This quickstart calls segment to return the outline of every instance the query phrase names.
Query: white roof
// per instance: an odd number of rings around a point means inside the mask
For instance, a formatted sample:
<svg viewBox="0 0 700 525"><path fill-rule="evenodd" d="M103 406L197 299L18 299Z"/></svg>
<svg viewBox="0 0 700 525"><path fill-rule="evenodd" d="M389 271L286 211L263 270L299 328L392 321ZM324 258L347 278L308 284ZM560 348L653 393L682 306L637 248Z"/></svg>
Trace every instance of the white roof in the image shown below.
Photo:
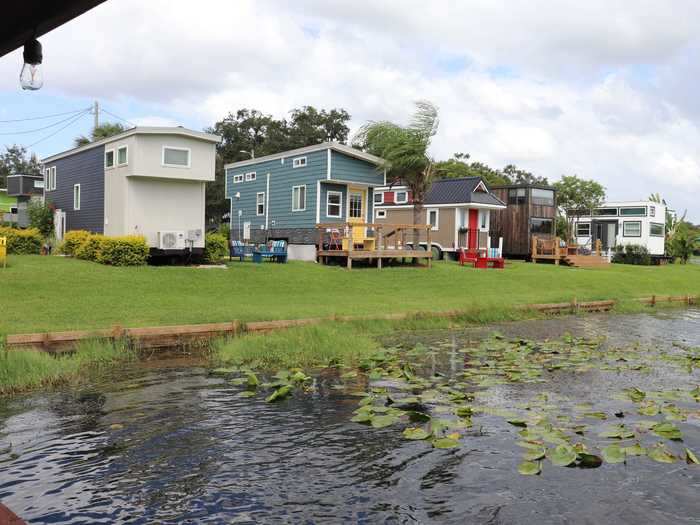
<svg viewBox="0 0 700 525"><path fill-rule="evenodd" d="M226 169L252 165L267 161L297 156L318 151L329 150L334 150L349 156L357 158L380 166L385 161L378 157L337 142L325 142L318 144L261 157L227 164L223 167Z"/></svg>
<svg viewBox="0 0 700 525"><path fill-rule="evenodd" d="M42 159L42 163L50 162L112 142L134 135L144 134L165 135L177 135L219 144L223 138L217 135L192 130L182 127L143 127L134 127L116 135L59 153Z"/></svg>

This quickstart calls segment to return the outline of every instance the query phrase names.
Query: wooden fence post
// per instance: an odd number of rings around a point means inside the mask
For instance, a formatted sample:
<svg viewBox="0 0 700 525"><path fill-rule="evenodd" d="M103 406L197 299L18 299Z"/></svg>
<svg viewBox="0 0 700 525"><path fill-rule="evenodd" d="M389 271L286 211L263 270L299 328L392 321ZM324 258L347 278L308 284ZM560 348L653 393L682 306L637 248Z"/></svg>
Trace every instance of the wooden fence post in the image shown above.
<svg viewBox="0 0 700 525"><path fill-rule="evenodd" d="M558 266L560 262L559 258L560 254L560 239L559 237L555 237L554 242L555 242L554 251L555 261L555 265Z"/></svg>
<svg viewBox="0 0 700 525"><path fill-rule="evenodd" d="M431 235L432 227L428 224L427 231L427 251L429 252L430 256L428 259L428 268L430 269L432 266L432 246Z"/></svg>
<svg viewBox="0 0 700 525"><path fill-rule="evenodd" d="M533 263L536 263L537 247L537 238L536 236L532 236L531 247L531 258Z"/></svg>

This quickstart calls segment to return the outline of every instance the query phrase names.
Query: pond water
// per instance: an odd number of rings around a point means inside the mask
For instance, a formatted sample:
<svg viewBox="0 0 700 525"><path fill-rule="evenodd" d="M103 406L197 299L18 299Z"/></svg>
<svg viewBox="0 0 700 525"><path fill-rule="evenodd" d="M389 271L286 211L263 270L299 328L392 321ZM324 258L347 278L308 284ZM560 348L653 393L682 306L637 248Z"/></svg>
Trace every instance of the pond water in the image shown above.
<svg viewBox="0 0 700 525"><path fill-rule="evenodd" d="M657 523L697 523L700 516L700 465L687 464L684 458L670 465L642 457L589 469L557 467L544 461L541 475L527 476L517 473L524 450L517 445L521 430L492 411L474 415L457 448L435 449L426 441L408 441L401 436L405 423L378 429L350 421L360 398L354 394L363 384L337 389L339 371L323 371L312 392L298 392L280 403L266 403L263 395L248 399L225 375L213 374L199 362L182 359L162 360L135 365L79 389L29 395L0 400L0 500L29 523ZM597 315L515 323L464 331L408 333L385 344L429 349L418 373L428 375L438 371L448 376L463 373L469 354L464 351L495 328L508 338L544 339L571 334L589 338L606 337L606 348L637 343L677 353L700 345L700 309L666 311L655 315ZM592 368L588 371L549 370L545 382L494 384L483 388L474 403L511 409L546 392L549 400L562 409L587 401L598 411L626 413L626 418L598 422L602 425L628 421L636 405L615 396L624 388L637 387L644 391L677 389L689 390L700 383L699 371L662 360L650 370ZM684 421L674 421L683 432L683 442L672 444L676 455L685 447L700 453L700 403L676 403L686 407Z"/></svg>

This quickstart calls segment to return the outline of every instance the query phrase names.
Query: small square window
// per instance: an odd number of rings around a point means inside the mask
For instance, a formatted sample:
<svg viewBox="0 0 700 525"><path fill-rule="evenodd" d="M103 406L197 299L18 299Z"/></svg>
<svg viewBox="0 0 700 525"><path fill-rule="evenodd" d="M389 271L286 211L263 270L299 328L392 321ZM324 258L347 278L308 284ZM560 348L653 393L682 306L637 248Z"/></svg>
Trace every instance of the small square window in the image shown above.
<svg viewBox="0 0 700 525"><path fill-rule="evenodd" d="M395 195L395 202L398 204L404 204L408 202L408 192L406 191L397 191Z"/></svg>
<svg viewBox="0 0 700 525"><path fill-rule="evenodd" d="M105 168L110 168L114 167L115 163L115 154L114 150L109 150L105 151L105 162L104 164Z"/></svg>
<svg viewBox="0 0 700 525"><path fill-rule="evenodd" d="M128 162L128 150L127 146L122 146L117 149L117 164L121 166L122 165L126 165Z"/></svg>
<svg viewBox="0 0 700 525"><path fill-rule="evenodd" d="M641 221L624 221L623 224L623 237L641 237Z"/></svg>
<svg viewBox="0 0 700 525"><path fill-rule="evenodd" d="M307 157L298 157L293 159L293 168L305 167L307 164Z"/></svg>
<svg viewBox="0 0 700 525"><path fill-rule="evenodd" d="M242 183L244 180L244 175L242 174L237 174L239 175L234 175L233 179L233 183Z"/></svg>
<svg viewBox="0 0 700 525"><path fill-rule="evenodd" d="M591 224L589 223L578 223L577 226L576 233L577 237L589 237L591 232Z"/></svg>
<svg viewBox="0 0 700 525"><path fill-rule="evenodd" d="M190 150L186 148L179 148L164 146L163 149L163 154L162 165L168 167L181 167L190 168Z"/></svg>
<svg viewBox="0 0 700 525"><path fill-rule="evenodd" d="M376 192L373 194L373 198L374 204L383 204L384 202L384 192Z"/></svg>
<svg viewBox="0 0 700 525"><path fill-rule="evenodd" d="M256 172L250 172L245 174L245 180L246 182L255 181L256 179Z"/></svg>
<svg viewBox="0 0 700 525"><path fill-rule="evenodd" d="M380 209L382 210L376 210L376 218L379 219L385 219L386 217L386 210Z"/></svg>

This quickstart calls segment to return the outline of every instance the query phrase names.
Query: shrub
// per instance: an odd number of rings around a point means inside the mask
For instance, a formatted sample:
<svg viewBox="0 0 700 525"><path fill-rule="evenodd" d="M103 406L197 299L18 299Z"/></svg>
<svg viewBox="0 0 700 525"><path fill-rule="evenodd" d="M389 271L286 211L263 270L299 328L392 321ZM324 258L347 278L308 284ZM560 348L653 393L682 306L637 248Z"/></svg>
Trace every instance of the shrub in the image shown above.
<svg viewBox="0 0 700 525"><path fill-rule="evenodd" d="M150 251L144 236L130 235L132 236L108 237L103 237L102 239L97 261L103 264L118 266L132 266L145 265L147 261Z"/></svg>
<svg viewBox="0 0 700 525"><path fill-rule="evenodd" d="M227 246L228 242L226 238L222 235L217 233L207 233L205 239L205 245L204 258L207 263L217 263L224 259L228 252Z"/></svg>
<svg viewBox="0 0 700 525"><path fill-rule="evenodd" d="M28 212L31 226L39 230L44 237L48 237L52 235L54 228L54 210L52 206L39 202L33 201L29 203Z"/></svg>
<svg viewBox="0 0 700 525"><path fill-rule="evenodd" d="M651 258L647 248L641 245L629 244L631 245L620 246L616 246L615 249L612 261L615 263L638 265L651 265Z"/></svg>
<svg viewBox="0 0 700 525"><path fill-rule="evenodd" d="M92 235L92 233L84 230L73 230L66 233L64 236L63 242L58 250L64 254L74 256L77 248L87 241Z"/></svg>
<svg viewBox="0 0 700 525"><path fill-rule="evenodd" d="M103 235L95 234L91 234L75 249L74 256L80 259L97 262L101 252L104 237Z"/></svg>
<svg viewBox="0 0 700 525"><path fill-rule="evenodd" d="M4 227L0 227L0 237L7 237L7 250L8 254L20 254L24 255L33 254L40 254L42 246L43 238L39 230L34 228L26 229L19 229Z"/></svg>

